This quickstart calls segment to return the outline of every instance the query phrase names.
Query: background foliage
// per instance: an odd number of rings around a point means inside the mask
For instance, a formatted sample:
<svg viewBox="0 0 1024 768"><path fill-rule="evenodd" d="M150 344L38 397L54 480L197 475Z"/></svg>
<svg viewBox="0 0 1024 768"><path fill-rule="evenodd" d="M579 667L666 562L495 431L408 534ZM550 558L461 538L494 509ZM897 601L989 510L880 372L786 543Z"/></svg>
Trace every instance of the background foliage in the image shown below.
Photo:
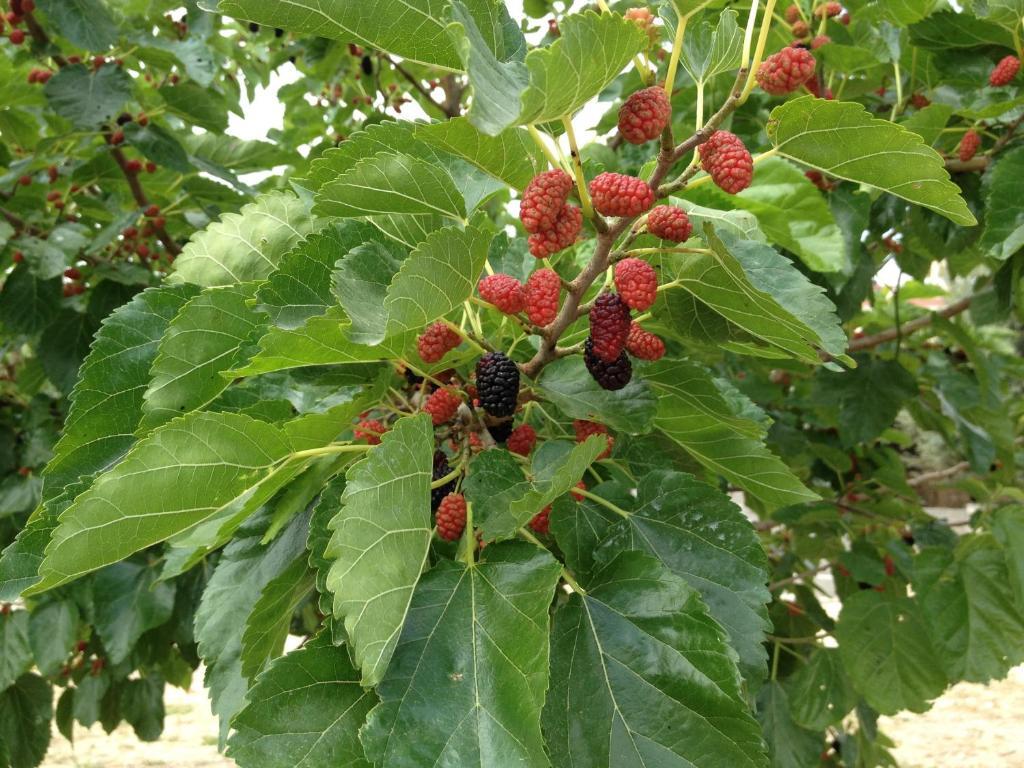
<svg viewBox="0 0 1024 768"><path fill-rule="evenodd" d="M1020 78L1003 88L986 85L994 64L1021 49L1021 3L849 0L845 19L800 3L801 20L831 40L817 49L819 97L733 96L750 2L662 2L651 33L621 15L633 2L598 8L526 0L522 18L492 0L385 2L123 2L38 0L0 44L0 767L38 765L56 729L129 722L142 740L160 737L165 685L187 686L201 661L227 750L242 766L433 765L892 765L877 715L922 710L952 682L995 680L1024 659L1024 508L1021 489L1024 156ZM690 212L701 253L665 253L650 235L633 240L668 284L644 322L670 349L617 394L598 389L575 354L529 370L529 401L518 418L542 434L531 458L520 462L477 420L437 434L419 410L423 375L466 381L485 341L530 367L539 342L492 309L468 302L485 268L525 278L535 266L510 203L549 159L526 127L560 137L563 119L585 106L597 139L579 150L584 173L658 174L657 149L621 143L614 128L619 105L643 84L634 61L668 77L673 37L686 28L672 101L676 141L718 117L758 155L753 186L735 196L697 179L665 188ZM436 447L446 450L487 544L474 558L472 529L458 548L433 538L428 499ZM279 90L285 122L260 142L225 135L228 119L288 64L298 76ZM472 338L434 367L415 357L416 334L442 316ZM592 228L553 264L571 281L603 246ZM783 6L767 3L774 24L749 42L771 54L793 40ZM390 431L368 455L351 430L365 411L385 420ZM615 436L611 457L601 436L572 445L572 420L597 420ZM550 533L525 542L517 531L551 503ZM829 571L843 608L829 615L814 576ZM957 149L969 128L982 135L981 152L961 161ZM971 505L954 527L923 507ZM585 319L567 328L566 344L584 339ZM282 656L288 633L312 639ZM725 494L740 490L754 523ZM586 496L566 493L583 477Z"/></svg>

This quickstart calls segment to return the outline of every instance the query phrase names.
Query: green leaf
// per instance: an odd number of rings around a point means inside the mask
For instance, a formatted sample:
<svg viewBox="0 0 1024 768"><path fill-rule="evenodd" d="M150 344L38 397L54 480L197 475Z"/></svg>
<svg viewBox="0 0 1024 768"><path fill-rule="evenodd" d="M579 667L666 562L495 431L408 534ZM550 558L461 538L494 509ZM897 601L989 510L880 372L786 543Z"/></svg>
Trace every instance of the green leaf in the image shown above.
<svg viewBox="0 0 1024 768"><path fill-rule="evenodd" d="M636 375L625 388L614 393L600 388L586 369L582 358L577 355L560 359L546 366L535 384L536 391L569 418L598 421L618 431L634 434L648 432L657 409L656 398L645 378Z"/></svg>
<svg viewBox="0 0 1024 768"><path fill-rule="evenodd" d="M290 454L291 448L282 432L275 427L239 414L200 412L169 422L138 443L117 466L101 477L62 514L40 568L40 582L31 589L37 593L68 582L172 536L212 516L257 483L275 465Z"/></svg>
<svg viewBox="0 0 1024 768"><path fill-rule="evenodd" d="M88 354L91 342L98 325L89 314L64 309L43 333L36 351L45 372L50 381L64 393L71 393L77 381L81 364Z"/></svg>
<svg viewBox="0 0 1024 768"><path fill-rule="evenodd" d="M319 225L312 219L307 204L289 192L272 192L243 207L239 213L229 213L190 240L174 264L175 269L169 279L173 282L187 282L206 287L225 285L264 279L276 269L281 258L300 240L315 231Z"/></svg>
<svg viewBox="0 0 1024 768"><path fill-rule="evenodd" d="M34 607L32 612L29 627L29 638L36 666L41 674L48 676L57 674L73 650L77 637L79 617L78 610L73 602L59 599Z"/></svg>
<svg viewBox="0 0 1024 768"><path fill-rule="evenodd" d="M113 664L119 664L127 659L139 638L148 630L161 626L170 619L174 608L175 586L165 583L157 583L158 571L157 567L128 562L114 563L97 573L93 580L93 593L96 600L95 626Z"/></svg>
<svg viewBox="0 0 1024 768"><path fill-rule="evenodd" d="M184 82L176 85L170 85L160 88L158 92L165 103L168 111L187 122L213 132L220 134L226 131L228 126L227 104L224 98L214 91L192 82Z"/></svg>
<svg viewBox="0 0 1024 768"><path fill-rule="evenodd" d="M511 128L493 136L478 131L466 117L458 117L447 121L415 126L414 136L426 143L464 159L486 173L518 190L524 189L535 175L547 169L548 163L542 151L523 128Z"/></svg>
<svg viewBox="0 0 1024 768"><path fill-rule="evenodd" d="M747 210L755 214L762 228L772 241L793 252L811 269L817 272L846 272L849 264L841 232L824 197L801 171L785 160L770 159L758 165L752 186L737 195L729 195L714 188L705 186L695 191L699 200L719 208L737 208Z"/></svg>
<svg viewBox="0 0 1024 768"><path fill-rule="evenodd" d="M51 737L51 720L53 716L53 689L45 680L34 674L25 674L12 686L0 694L0 756L9 759L11 768L31 768L40 764L48 748Z"/></svg>
<svg viewBox="0 0 1024 768"><path fill-rule="evenodd" d="M37 7L46 14L49 27L77 47L89 51L103 51L117 43L117 26L106 5L102 0L37 0Z"/></svg>
<svg viewBox="0 0 1024 768"><path fill-rule="evenodd" d="M347 43L354 42L391 53L412 61L458 71L460 64L455 48L446 31L445 12L448 0L408 0L400 13L394 13L395 8L383 0L373 0L369 3L353 4L347 0L293 0L284 4L274 0L221 0L218 9L223 14L255 22L272 28L276 27L304 35L325 37ZM468 0L469 10L484 28L489 29L494 5L487 0Z"/></svg>
<svg viewBox="0 0 1024 768"><path fill-rule="evenodd" d="M812 730L821 730L841 722L857 703L857 697L842 665L838 649L818 646L811 654L807 663L784 681L791 715L797 725Z"/></svg>
<svg viewBox="0 0 1024 768"><path fill-rule="evenodd" d="M735 414L706 371L697 366L679 361L665 360L645 370L645 378L659 394L658 412L654 423L657 428L674 441L714 474L723 476L743 488L771 509L817 500L818 496L806 488L784 463L772 454L762 443L763 427L759 424Z"/></svg>
<svg viewBox="0 0 1024 768"><path fill-rule="evenodd" d="M75 690L73 705L74 718L85 727L90 727L101 719L101 704L110 687L110 679L108 674L102 673L98 675L89 675L81 680Z"/></svg>
<svg viewBox="0 0 1024 768"><path fill-rule="evenodd" d="M44 91L50 105L57 114L73 123L75 127L84 130L94 130L111 121L132 97L132 80L126 72L113 64L108 64L95 71L81 64L63 67L45 84Z"/></svg>
<svg viewBox="0 0 1024 768"><path fill-rule="evenodd" d="M128 142L142 153L145 157L161 166L183 173L195 171L183 147L175 136L155 123L151 123L144 127L135 122L124 125L124 132Z"/></svg>
<svg viewBox="0 0 1024 768"><path fill-rule="evenodd" d="M271 661L281 655L291 626L293 612L314 587L314 576L307 564L307 557L304 552L287 568L265 585L259 598L246 622L245 630L242 636L241 671L245 677L252 678Z"/></svg>
<svg viewBox="0 0 1024 768"><path fill-rule="evenodd" d="M1010 579L1010 583L1015 593L1018 606L1024 606L1024 507L1018 506L1009 506L995 512L992 524L993 534L1003 549Z"/></svg>
<svg viewBox="0 0 1024 768"><path fill-rule="evenodd" d="M115 464L135 441L135 430L142 415L143 395L148 384L150 367L157 354L158 342L181 307L199 291L191 286L150 288L134 297L132 301L116 310L104 321L83 366L76 386L70 397L71 407L53 458L44 471L44 500L54 498L67 486L82 477L91 477Z"/></svg>
<svg viewBox="0 0 1024 768"><path fill-rule="evenodd" d="M840 440L847 447L873 440L891 425L904 403L918 394L918 381L895 360L882 359L868 355L857 355L857 368L839 373L823 370L819 372L822 397L833 403L838 403L839 412Z"/></svg>
<svg viewBox="0 0 1024 768"><path fill-rule="evenodd" d="M932 147L941 136L955 110L952 106L944 104L931 104L923 109L915 111L912 115L902 122L902 126L908 130L921 136L925 144Z"/></svg>
<svg viewBox="0 0 1024 768"><path fill-rule="evenodd" d="M265 547L261 543L268 521L264 515L250 520L224 550L211 577L204 590L195 618L195 636L199 646L199 654L207 666L205 682L213 703L213 710L220 718L220 745L225 746L232 718L244 707L249 683L241 669L242 638L247 621L268 584L282 573L304 553L310 515L303 514L295 518L273 542Z"/></svg>
<svg viewBox="0 0 1024 768"><path fill-rule="evenodd" d="M0 291L0 325L11 333L34 334L44 329L57 315L61 298L61 280L57 278L42 280L34 276L28 263L21 263L6 278Z"/></svg>
<svg viewBox="0 0 1024 768"><path fill-rule="evenodd" d="M386 323L379 340L409 333L420 333L425 326L461 306L472 295L485 262L493 232L481 219L464 229L448 228L433 233L411 253L402 265L388 289L384 304Z"/></svg>
<svg viewBox="0 0 1024 768"><path fill-rule="evenodd" d="M245 363L264 329L266 316L253 311L248 304L254 292L252 286L234 286L206 290L183 307L174 319L161 340L151 371L151 381L144 395L143 416L138 432L144 434L178 416L205 406L229 386L230 380L220 374Z"/></svg>
<svg viewBox="0 0 1024 768"><path fill-rule="evenodd" d="M548 47L531 50L523 62L518 49L500 50L482 39L479 27L467 18L459 3L452 3L452 36L460 41L460 50L475 94L468 118L481 132L496 136L510 126L553 121L572 114L601 92L648 43L647 35L636 25L617 14L597 14L591 11L565 17L560 24L560 37Z"/></svg>
<svg viewBox="0 0 1024 768"><path fill-rule="evenodd" d="M772 598L767 588L768 562L754 528L739 508L722 493L686 474L673 472L650 472L640 480L635 511L611 529L603 546L613 552L636 550L649 553L701 593L711 615L727 630L729 643L738 652L740 668L750 687L755 690L767 672L763 635L772 629L766 605Z"/></svg>
<svg viewBox="0 0 1024 768"><path fill-rule="evenodd" d="M257 679L248 696L248 703L232 722L235 732L229 741L227 755L243 768L370 768L358 736L367 714L377 701L375 693L361 689L358 672L352 666L345 649L333 646L327 633L323 633L300 648L277 660Z"/></svg>
<svg viewBox="0 0 1024 768"><path fill-rule="evenodd" d="M352 322L345 335L353 342L372 345L380 342L386 334L387 314L385 303L389 286L408 255L407 251L392 241L380 242L378 238L352 248L337 262L332 278L335 296Z"/></svg>
<svg viewBox="0 0 1024 768"><path fill-rule="evenodd" d="M758 717L761 723L764 736L768 744L772 768L806 768L819 762L819 757L823 750L824 742L824 734L807 730L793 721L789 709L792 705L782 685L776 681L770 681L760 692L757 700Z"/></svg>
<svg viewBox="0 0 1024 768"><path fill-rule="evenodd" d="M234 136L205 133L185 135L182 140L189 155L205 163L236 173L258 172L281 165L297 163L297 156L286 148L270 142L255 140L243 140Z"/></svg>
<svg viewBox="0 0 1024 768"><path fill-rule="evenodd" d="M928 710L931 701L941 693L947 684L941 661L931 641L920 610L914 602L895 593L893 585L888 585L884 593L873 590L860 591L846 598L835 631L843 664L855 688L870 705L881 714L894 714L902 710L921 712Z"/></svg>
<svg viewBox="0 0 1024 768"><path fill-rule="evenodd" d="M567 442L548 441L533 455L529 478L523 483L517 479L523 476L510 453L497 451L487 453L495 458L479 457L473 466L483 463L480 471L499 471L504 479L502 495L492 495L493 485L486 477L475 479L472 473L464 486L468 498L480 514L480 528L486 542L515 536L518 530L544 508L576 486L588 468L608 448L605 436L593 436L582 443L570 446Z"/></svg>
<svg viewBox="0 0 1024 768"><path fill-rule="evenodd" d="M454 181L446 170L429 161L393 152L377 154L360 160L351 170L320 188L316 196L315 212L322 215L344 217L371 216L385 214L435 214L454 219L464 219L466 214L465 202Z"/></svg>
<svg viewBox="0 0 1024 768"><path fill-rule="evenodd" d="M445 559L420 581L391 668L377 689L382 702L372 710L361 734L368 758L385 768L417 768L424 765L452 768L468 766L548 766L540 720L548 681L548 612L560 570L548 552L518 541L489 546L479 563L471 565Z"/></svg>
<svg viewBox="0 0 1024 768"><path fill-rule="evenodd" d="M983 47L994 45L1004 48L1014 49L1014 43L1011 33L996 24L976 18L972 15L949 10L932 15L909 28L911 44L931 51L944 52L957 49Z"/></svg>
<svg viewBox="0 0 1024 768"><path fill-rule="evenodd" d="M131 725L138 739L144 742L152 742L158 740L163 731L165 713L163 700L165 683L159 676L150 675L136 679L130 679L124 682L120 694L120 710L123 714L125 721Z"/></svg>
<svg viewBox="0 0 1024 768"><path fill-rule="evenodd" d="M819 99L808 96L790 101L774 109L767 127L769 139L780 154L839 178L870 185L934 211L963 226L974 226L977 222L945 168L942 158L916 135L893 123L872 117L860 104Z"/></svg>
<svg viewBox="0 0 1024 768"><path fill-rule="evenodd" d="M0 691L10 686L32 666L33 660L29 637L30 619L29 612L23 609L0 614Z"/></svg>
<svg viewBox="0 0 1024 768"><path fill-rule="evenodd" d="M1024 616L1015 602L1003 553L991 542L964 539L955 559L949 550L937 547L926 548L914 558L914 590L949 679L981 683L1003 678L1012 667L1024 660Z"/></svg>
<svg viewBox="0 0 1024 768"><path fill-rule="evenodd" d="M706 82L718 74L740 67L743 38L743 33L737 23L738 14L734 11L728 10L719 14L717 27L712 28L710 23L697 24L684 39L680 63L696 82Z"/></svg>
<svg viewBox="0 0 1024 768"><path fill-rule="evenodd" d="M379 242L384 240L379 230L366 223L348 220L325 228L297 243L280 261L278 268L256 292L257 309L268 314L274 324L285 329L299 328L309 319L323 314L337 302L331 291L332 275L336 262L354 248L370 241Z"/></svg>
<svg viewBox="0 0 1024 768"><path fill-rule="evenodd" d="M759 727L747 709L733 653L724 632L708 613L698 593L651 556L637 552L621 552L584 583L585 594L575 593L555 614L551 643L551 687L544 710L544 729L553 763L561 768L638 768L655 765L693 765L728 768L768 766Z"/></svg>
<svg viewBox="0 0 1024 768"><path fill-rule="evenodd" d="M326 555L335 561L328 575L327 586L334 595L334 615L343 620L357 666L361 669L363 686L372 687L381 681L393 654L413 596L414 589L426 562L432 532L429 487L431 480L433 453L433 429L428 415L420 414L400 419L367 456L349 469L340 509L330 525L333 534Z"/></svg>
<svg viewBox="0 0 1024 768"><path fill-rule="evenodd" d="M1024 164L1024 147L1020 147L999 157L987 178L987 190L985 229L980 244L987 248L992 257L1003 260L1009 259L1024 246L1024 208L1022 204Z"/></svg>

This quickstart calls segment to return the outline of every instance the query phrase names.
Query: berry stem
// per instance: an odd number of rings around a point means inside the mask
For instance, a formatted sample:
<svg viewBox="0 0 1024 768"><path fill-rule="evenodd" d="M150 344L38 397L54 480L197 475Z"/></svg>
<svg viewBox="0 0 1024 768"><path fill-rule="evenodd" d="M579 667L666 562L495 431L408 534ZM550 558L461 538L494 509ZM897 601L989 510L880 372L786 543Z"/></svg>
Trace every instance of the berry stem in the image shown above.
<svg viewBox="0 0 1024 768"><path fill-rule="evenodd" d="M474 334L469 334L457 325L447 320L444 320L445 325L459 336L464 341L472 347L477 354L483 354L489 351L495 351L491 345L484 339L477 340Z"/></svg>
<svg viewBox="0 0 1024 768"><path fill-rule="evenodd" d="M669 62L665 83L666 94L670 100L673 94L674 86L679 62L682 50L685 33L689 18L689 14L683 16L678 20Z"/></svg>
<svg viewBox="0 0 1024 768"><path fill-rule="evenodd" d="M895 84L896 88L896 100L891 113L890 120L893 122L902 110L904 98L903 91L902 78L900 66L898 59L893 62Z"/></svg>
<svg viewBox="0 0 1024 768"><path fill-rule="evenodd" d="M571 159L578 192L580 199L584 217L588 219L593 219L600 230L604 222L595 215L588 191L573 125L570 117L563 117L562 121L570 147Z"/></svg>
<svg viewBox="0 0 1024 768"><path fill-rule="evenodd" d="M529 133L534 142L541 150L548 160L549 164L555 168L564 168L564 165L560 158L556 156L552 149L541 133L534 124L529 124L527 127Z"/></svg>
<svg viewBox="0 0 1024 768"><path fill-rule="evenodd" d="M333 455L352 452L365 452L374 447L367 444L359 444L339 443L337 444L332 444L320 448L310 449L294 452L285 457L283 463L314 457Z"/></svg>
<svg viewBox="0 0 1024 768"><path fill-rule="evenodd" d="M431 490L437 489L458 478L462 473L465 462L465 454L462 454L456 467L449 473L443 477L431 483Z"/></svg>
<svg viewBox="0 0 1024 768"><path fill-rule="evenodd" d="M572 493L582 496L602 506L616 514L624 518L629 519L632 515L606 499L595 494L588 490L580 488L573 488Z"/></svg>
<svg viewBox="0 0 1024 768"><path fill-rule="evenodd" d="M466 520L461 547L463 558L469 568L475 567L476 534L473 522L473 506L471 502L467 502L466 507Z"/></svg>
<svg viewBox="0 0 1024 768"><path fill-rule="evenodd" d="M756 73L762 61L773 17L776 0L767 0L765 10L753 60L750 65L746 84L740 97L741 104L747 100L756 82Z"/></svg>
<svg viewBox="0 0 1024 768"><path fill-rule="evenodd" d="M745 66L749 65L753 40L754 31L756 24L760 0L752 0L750 8L747 23L745 30L741 62Z"/></svg>

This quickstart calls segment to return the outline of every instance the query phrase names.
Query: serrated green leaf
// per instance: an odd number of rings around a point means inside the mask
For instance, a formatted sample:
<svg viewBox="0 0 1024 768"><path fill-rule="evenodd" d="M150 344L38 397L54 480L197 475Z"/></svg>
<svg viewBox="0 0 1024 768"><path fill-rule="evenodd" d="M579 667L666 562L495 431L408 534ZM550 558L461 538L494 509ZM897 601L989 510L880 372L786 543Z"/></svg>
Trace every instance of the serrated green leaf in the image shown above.
<svg viewBox="0 0 1024 768"><path fill-rule="evenodd" d="M140 126L136 121L124 125L124 132L128 142L147 158L161 166L184 173L188 173L194 170L183 147L175 136L155 123L151 123L146 126Z"/></svg>
<svg viewBox="0 0 1024 768"><path fill-rule="evenodd" d="M34 674L25 674L13 685L0 694L0 757L5 750L12 768L30 768L41 763L51 739L51 720L53 716L53 689L45 680Z"/></svg>
<svg viewBox="0 0 1024 768"><path fill-rule="evenodd" d="M474 90L474 99L468 117L475 127L486 134L497 135L510 126L553 121L572 114L601 92L648 43L647 35L636 25L617 14L597 14L591 11L568 16L560 22L560 37L549 47L531 50L523 62L516 51L503 51L481 43L478 27L458 11L460 3L453 5L453 36L461 41L460 50Z"/></svg>
<svg viewBox="0 0 1024 768"><path fill-rule="evenodd" d="M230 739L227 754L242 768L371 768L358 737L358 731L377 699L373 691L366 691L359 685L359 672L352 667L345 649L333 646L327 633L323 633L299 649L277 660L257 679L248 696L248 703L232 722L235 732Z"/></svg>
<svg viewBox="0 0 1024 768"><path fill-rule="evenodd" d="M621 432L634 434L648 432L657 409L656 398L645 378L636 375L625 388L614 393L600 388L586 369L582 358L578 355L560 359L546 366L535 384L536 390L547 400L553 403L569 418L597 421Z"/></svg>
<svg viewBox="0 0 1024 768"><path fill-rule="evenodd" d="M202 522L259 482L266 473L292 451L283 433L274 426L237 414L200 412L169 422L138 443L118 465L101 477L62 514L40 568L40 582L32 588L35 593L64 584Z"/></svg>
<svg viewBox="0 0 1024 768"><path fill-rule="evenodd" d="M985 228L981 243L995 259L1007 260L1024 247L1024 184L1021 180L1024 175L1024 146L1000 156L988 176Z"/></svg>
<svg viewBox="0 0 1024 768"><path fill-rule="evenodd" d="M771 629L766 605L772 598L767 589L768 563L754 528L738 507L719 491L683 473L653 472L645 475L639 484L636 508L609 531L604 547L613 551L637 550L649 553L700 592L711 614L727 630L729 643L739 654L741 672L755 691L767 672L763 635Z"/></svg>
<svg viewBox="0 0 1024 768"><path fill-rule="evenodd" d="M511 128L493 136L478 131L466 117L459 117L448 121L416 126L414 136L429 144L466 160L481 170L515 188L521 190L539 173L548 168L548 162L542 151L523 129Z"/></svg>
<svg viewBox="0 0 1024 768"><path fill-rule="evenodd" d="M574 594L555 614L552 635L551 687L544 710L544 729L553 762L561 768L638 768L657 764L736 768L768 765L759 726L747 710L733 653L727 644L726 635L708 613L697 591L650 556L639 552L620 553L583 584L586 594Z"/></svg>
<svg viewBox="0 0 1024 768"><path fill-rule="evenodd" d="M549 765L539 724L548 680L548 611L560 568L547 551L517 541L489 546L478 564L470 565L445 559L420 581L391 668L377 689L382 702L372 711L361 735L368 757L383 768L416 768L427 764L443 768L465 768L468 764L500 768ZM419 734L414 741L405 737L408 733Z"/></svg>
<svg viewBox="0 0 1024 768"><path fill-rule="evenodd" d="M433 462L433 431L429 417L421 414L400 419L366 458L351 467L346 474L347 482L338 513L329 525L333 533L326 555L335 561L328 574L327 586L334 594L334 615L344 620L356 662L362 672L362 684L370 688L380 682L386 672L408 612L414 589L426 562L431 535L429 488Z"/></svg>
<svg viewBox="0 0 1024 768"><path fill-rule="evenodd" d="M389 287L408 255L408 251L392 241L372 240L352 248L338 260L332 276L333 289L338 301L352 322L345 335L355 343L372 345L380 342L386 333L387 321L386 299Z"/></svg>
<svg viewBox="0 0 1024 768"><path fill-rule="evenodd" d="M202 407L212 401L230 384L230 380L220 374L245 362L265 327L266 316L251 309L248 304L255 290L251 285L208 289L185 305L174 319L161 340L151 371L151 380L144 396L143 415L138 432L144 434L178 416Z"/></svg>
<svg viewBox="0 0 1024 768"><path fill-rule="evenodd" d="M975 226L977 222L945 168L942 158L916 135L893 123L872 117L860 104L817 99L809 96L789 101L773 110L767 128L769 138L779 154L822 171L832 176L873 186L934 211L963 226Z"/></svg>
<svg viewBox="0 0 1024 768"><path fill-rule="evenodd" d="M771 453L756 435L760 435L763 428L759 424L735 415L707 375L697 367L675 361L664 361L646 371L647 379L660 395L655 427L676 442L706 468L717 475L722 475L746 490L771 509L816 500L818 496L804 486L785 464Z"/></svg>
<svg viewBox="0 0 1024 768"><path fill-rule="evenodd" d="M59 599L33 607L29 627L29 638L35 665L42 675L53 675L59 672L73 650L77 637L79 617L78 609L73 602Z"/></svg>
<svg viewBox="0 0 1024 768"><path fill-rule="evenodd" d="M73 123L79 129L94 130L111 121L132 97L132 80L125 71L111 63L94 71L81 64L68 66L61 69L45 84L44 91L51 107L61 116Z"/></svg>
<svg viewBox="0 0 1024 768"><path fill-rule="evenodd" d="M241 642L241 673L248 678L252 678L271 661L281 655L291 626L292 616L295 609L314 587L314 576L307 564L307 555L303 553L278 575L264 586L259 598L247 620Z"/></svg>
<svg viewBox="0 0 1024 768"><path fill-rule="evenodd" d="M257 140L243 140L233 136L210 133L184 135L183 141L188 154L202 161L236 173L258 172L281 165L297 163L297 157L286 148L270 142Z"/></svg>
<svg viewBox="0 0 1024 768"><path fill-rule="evenodd" d="M199 655L207 666L205 681L213 703L213 710L220 718L220 745L226 745L231 720L244 705L249 684L241 669L242 639L247 620L258 602L265 587L304 554L309 515L303 514L293 520L279 536L266 547L261 544L267 523L266 515L249 521L225 549L210 580L206 585L195 617L195 636L199 646Z"/></svg>
<svg viewBox="0 0 1024 768"><path fill-rule="evenodd" d="M159 89L158 93L165 103L168 111L189 123L219 134L227 130L228 125L227 102L220 94L213 90L191 82L185 82L175 85L168 85Z"/></svg>
<svg viewBox="0 0 1024 768"><path fill-rule="evenodd" d="M903 404L918 394L919 386L915 378L895 360L887 360L867 355L857 355L857 368L840 373L824 370L819 372L822 396L831 402L838 404L839 412L840 438L844 446L848 447L873 440L892 423Z"/></svg>
<svg viewBox="0 0 1024 768"><path fill-rule="evenodd" d="M1018 606L1024 606L1024 507L1014 505L1002 508L993 515L993 535L1002 547L1009 574L1011 586L1014 590Z"/></svg>
<svg viewBox="0 0 1024 768"><path fill-rule="evenodd" d="M187 282L206 287L228 285L264 279L276 269L281 258L299 241L321 226L311 217L307 204L289 192L272 192L243 207L239 213L230 213L191 239L175 262L174 271L168 278L171 282Z"/></svg>
<svg viewBox="0 0 1024 768"><path fill-rule="evenodd" d="M783 686L776 681L770 681L758 694L758 717L761 723L764 736L768 744L772 768L806 768L816 763L823 750L824 734L805 729L793 721L789 710L791 703Z"/></svg>
<svg viewBox="0 0 1024 768"><path fill-rule="evenodd" d="M316 213L329 216L352 217L392 214L417 215L434 214L454 219L464 219L466 214L465 202L450 175L442 168L426 160L392 152L362 158L351 170L320 188L316 196Z"/></svg>
<svg viewBox="0 0 1024 768"><path fill-rule="evenodd" d="M836 648L819 647L814 650L804 666L800 667L793 675L787 678L784 684L792 718L799 726L812 730L821 730L841 722L853 709L857 702L857 696L847 677L839 656L839 652Z"/></svg>
<svg viewBox="0 0 1024 768"><path fill-rule="evenodd" d="M30 616L28 611L18 610L0 614L0 691L10 686L32 666L33 660L29 638Z"/></svg>
<svg viewBox="0 0 1024 768"><path fill-rule="evenodd" d="M34 334L44 329L58 314L61 297L61 279L55 278L43 280L36 277L28 263L18 264L6 278L0 291L0 325L12 333Z"/></svg>
<svg viewBox="0 0 1024 768"><path fill-rule="evenodd" d="M1024 616L1015 601L1002 551L984 542L965 540L955 559L952 551L937 547L926 548L914 558L914 590L949 679L983 683L1003 678L1012 667L1024 660Z"/></svg>
<svg viewBox="0 0 1024 768"><path fill-rule="evenodd" d="M743 39L743 34L737 22L738 14L734 11L728 10L718 14L718 24L713 29L710 23L697 24L690 34L685 36L680 63L696 82L706 82L718 74L738 68L740 64Z"/></svg>
<svg viewBox="0 0 1024 768"><path fill-rule="evenodd" d="M861 591L846 597L835 631L843 664L855 688L874 709L883 714L893 714L901 710L924 712L948 684L941 661L931 641L920 610L914 602L888 588L883 592L872 590Z"/></svg>
<svg viewBox="0 0 1024 768"><path fill-rule="evenodd" d="M89 51L103 51L117 42L117 26L105 3L100 0L37 0L37 7L46 14L49 27L77 47Z"/></svg>
<svg viewBox="0 0 1024 768"><path fill-rule="evenodd" d="M112 663L119 664L126 660L142 634L163 624L170 619L174 606L175 586L167 583L157 583L158 571L156 567L121 561L98 572L93 579L93 592L96 602L95 626Z"/></svg>

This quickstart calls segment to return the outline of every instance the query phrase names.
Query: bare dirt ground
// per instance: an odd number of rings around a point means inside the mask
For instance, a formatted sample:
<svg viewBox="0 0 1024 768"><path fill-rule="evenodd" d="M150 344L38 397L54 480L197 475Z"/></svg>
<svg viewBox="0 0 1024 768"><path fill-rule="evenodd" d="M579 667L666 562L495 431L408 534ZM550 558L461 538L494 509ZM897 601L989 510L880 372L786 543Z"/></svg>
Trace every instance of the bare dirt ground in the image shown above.
<svg viewBox="0 0 1024 768"><path fill-rule="evenodd" d="M928 713L920 715L907 714L881 720L882 729L898 743L896 754L903 768L1024 768L1024 667L1018 667L1003 681L986 686L962 683L948 690ZM235 763L217 753L217 726L201 683L201 676L197 676L191 692L169 688L165 732L159 743L140 743L130 728L123 726L108 737L98 725L88 730L77 726L74 747L61 737L56 735L42 768L231 768Z"/></svg>

